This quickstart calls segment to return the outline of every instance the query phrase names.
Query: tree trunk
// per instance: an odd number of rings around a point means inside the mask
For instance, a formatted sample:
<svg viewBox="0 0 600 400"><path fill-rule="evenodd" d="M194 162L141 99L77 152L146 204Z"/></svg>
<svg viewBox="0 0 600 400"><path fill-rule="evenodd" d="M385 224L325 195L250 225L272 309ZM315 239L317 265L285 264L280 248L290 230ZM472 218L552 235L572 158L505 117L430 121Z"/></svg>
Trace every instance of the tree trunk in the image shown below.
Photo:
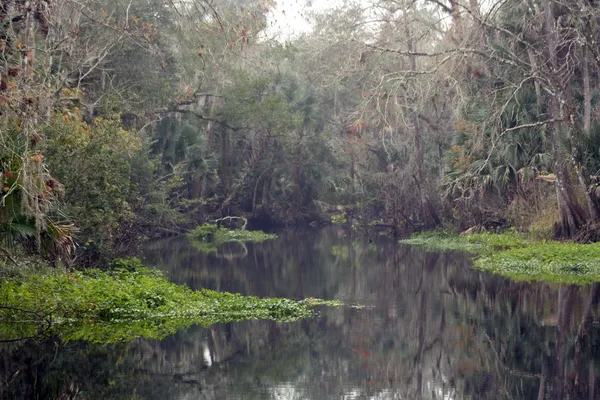
<svg viewBox="0 0 600 400"><path fill-rule="evenodd" d="M591 125L591 102L590 79L589 68L588 51L587 46L583 46L583 61L582 59L583 66L583 73L584 95L584 126L583 128L585 132L589 132Z"/></svg>
<svg viewBox="0 0 600 400"><path fill-rule="evenodd" d="M464 33L463 24L462 18L460 10L460 6L458 0L450 0L451 8L451 12L453 24L454 31L459 38Z"/></svg>
<svg viewBox="0 0 600 400"><path fill-rule="evenodd" d="M303 155L302 153L302 149L304 134L304 129L301 129L299 133L298 143L296 149L294 170L293 179L293 192L294 190L293 200L299 207L303 202L301 191L301 184L300 180L301 175L302 159ZM296 212L300 209L296 208Z"/></svg>
<svg viewBox="0 0 600 400"><path fill-rule="evenodd" d="M357 192L356 185L356 176L355 163L356 165L354 149L351 146L349 155L350 161L350 173L351 189L351 193L353 197Z"/></svg>
<svg viewBox="0 0 600 400"><path fill-rule="evenodd" d="M575 236L585 222L585 215L575 196L569 176L561 159L560 153L556 153L557 142L558 140L556 132L552 132L552 138L553 144L552 144L555 160L554 164L555 174L557 178L556 189L559 212L559 219L555 226L555 237L560 238L570 238ZM554 131L555 127L550 127L551 131Z"/></svg>
<svg viewBox="0 0 600 400"><path fill-rule="evenodd" d="M573 114L570 119L575 125L571 133L571 147L573 160L577 173L578 180L586 195L586 200L590 216L590 222L596 222L600 221L600 209L597 204L595 196L586 178L582 157L577 146L580 133L579 125L574 104L571 109ZM584 91L584 113L583 132L588 133L591 127L591 100L588 49L584 45L582 63Z"/></svg>
<svg viewBox="0 0 600 400"><path fill-rule="evenodd" d="M192 181L192 191L191 198L193 199L197 199L201 197L202 182L202 178L194 178Z"/></svg>
<svg viewBox="0 0 600 400"><path fill-rule="evenodd" d="M417 187L420 193L421 202L426 228L432 228L440 224L440 218L428 194L429 189L428 178L424 169L424 159L422 147L422 131L418 115L414 109L408 108L409 100L405 94L405 100L413 127L413 133L416 169L417 175ZM407 38L407 49L410 54L415 51L412 38L408 26L408 22L405 25L405 31ZM413 55L409 55L409 65L411 71L416 71L416 57Z"/></svg>
<svg viewBox="0 0 600 400"><path fill-rule="evenodd" d="M540 83L538 79L534 79L534 85L536 96L536 105L538 116L542 111L542 92ZM532 69L532 75L537 73L538 66L536 58L531 49L528 49L528 53Z"/></svg>
<svg viewBox="0 0 600 400"><path fill-rule="evenodd" d="M228 137L227 128L223 127L221 131L220 138L220 171L221 179L223 186L223 193L226 198L229 194L230 188L229 183L229 179L228 162L229 164L228 155Z"/></svg>
<svg viewBox="0 0 600 400"><path fill-rule="evenodd" d="M255 215L257 205L263 205L264 192L266 189L266 182L270 179L267 175L267 179L263 179L264 175L269 171L270 167L264 170L258 177L255 184L253 195L252 210L252 214Z"/></svg>
<svg viewBox="0 0 600 400"><path fill-rule="evenodd" d="M208 111L208 115L212 117L214 114L216 107L216 102L217 102L215 97L210 95L206 96L205 106L208 106L209 110ZM214 142L214 135L215 123L213 120L209 120L207 124L206 131L206 136L208 139L208 143L210 144ZM217 91L217 96L219 93Z"/></svg>
<svg viewBox="0 0 600 400"><path fill-rule="evenodd" d="M561 238L569 238L574 236L586 222L584 213L575 196L566 166L560 142L560 122L550 122L549 128L555 172L557 180L556 187L559 212L559 219L555 226L555 236ZM548 55L550 59L550 66L553 73L559 70L558 55L558 35L554 13L554 0L548 0L546 4L544 26L548 48ZM559 85L560 77L554 76L554 93L549 95L549 118L558 120L564 119L561 104L559 97L563 86L568 90L568 86Z"/></svg>

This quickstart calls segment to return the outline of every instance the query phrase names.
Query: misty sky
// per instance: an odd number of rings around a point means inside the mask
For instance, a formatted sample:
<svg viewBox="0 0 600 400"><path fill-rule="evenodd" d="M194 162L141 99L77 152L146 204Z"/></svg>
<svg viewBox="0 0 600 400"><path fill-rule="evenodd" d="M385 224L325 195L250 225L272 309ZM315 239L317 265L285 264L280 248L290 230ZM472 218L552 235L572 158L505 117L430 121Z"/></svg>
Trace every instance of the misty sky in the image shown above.
<svg viewBox="0 0 600 400"><path fill-rule="evenodd" d="M310 30L310 25L305 15L305 10L308 9L315 11L321 11L340 3L342 0L314 0L307 2L307 0L277 0L277 8L270 13L271 33L280 33L283 39L289 38L300 33ZM310 6L306 5L310 2Z"/></svg>

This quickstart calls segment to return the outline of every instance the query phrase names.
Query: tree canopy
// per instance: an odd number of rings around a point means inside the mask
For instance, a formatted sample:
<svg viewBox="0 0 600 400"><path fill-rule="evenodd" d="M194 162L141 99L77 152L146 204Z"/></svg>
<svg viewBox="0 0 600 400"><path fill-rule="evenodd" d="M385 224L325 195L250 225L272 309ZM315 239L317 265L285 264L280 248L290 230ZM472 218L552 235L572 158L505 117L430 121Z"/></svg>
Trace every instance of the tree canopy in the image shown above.
<svg viewBox="0 0 600 400"><path fill-rule="evenodd" d="M277 4L267 1L97 1L2 1L0 10L0 162L2 185L0 231L7 247L20 243L53 259L71 263L76 257L123 251L144 237L177 232L228 215L244 216L256 225L293 225L334 220L365 231L390 228L397 233L452 224L461 228L511 226L549 236L594 238L600 214L600 161L597 95L600 55L597 48L599 12L591 1L500 2L349 0L325 10L308 13L312 29L283 41L272 36L270 14Z"/></svg>

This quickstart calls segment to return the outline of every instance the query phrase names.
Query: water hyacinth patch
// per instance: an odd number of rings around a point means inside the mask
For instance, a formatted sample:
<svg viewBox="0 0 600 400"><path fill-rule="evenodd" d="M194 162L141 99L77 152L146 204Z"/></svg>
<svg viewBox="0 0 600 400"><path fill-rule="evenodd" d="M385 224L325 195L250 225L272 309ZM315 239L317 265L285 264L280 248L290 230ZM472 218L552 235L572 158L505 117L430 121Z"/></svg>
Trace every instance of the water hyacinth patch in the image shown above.
<svg viewBox="0 0 600 400"><path fill-rule="evenodd" d="M254 319L266 319L281 322L290 322L313 316L313 307L325 304L333 307L339 303L312 299L301 301L279 298L263 298L204 290L195 291L168 281L157 271L141 268L134 271L122 269L106 272L95 270L71 273L52 272L30 276L25 279L9 279L0 284L0 335L4 338L34 337L41 334L57 334L65 340L83 340L105 343L128 341L140 336L159 339L195 324L207 325Z"/></svg>
<svg viewBox="0 0 600 400"><path fill-rule="evenodd" d="M476 258L474 262L474 268L481 270L501 274L516 280L539 280L573 284L587 284L600 281L600 243L589 244L564 243L553 241L533 242L526 247L510 249L503 251L486 254Z"/></svg>
<svg viewBox="0 0 600 400"><path fill-rule="evenodd" d="M503 249L525 247L530 243L524 236L515 232L495 233L482 233L463 235L442 231L433 231L414 234L410 238L399 241L400 243L417 246L421 247L427 251L462 251L466 252L479 253Z"/></svg>
<svg viewBox="0 0 600 400"><path fill-rule="evenodd" d="M273 234L269 234L258 230L254 231L242 229L238 229L232 230L212 224L206 223L189 232L187 236L194 241L198 242L214 244L216 246L220 244L231 242L248 242L261 243L267 240L278 238ZM200 246L201 249L205 247Z"/></svg>
<svg viewBox="0 0 600 400"><path fill-rule="evenodd" d="M430 251L460 251L473 253L474 257L473 267L479 270L503 275L518 281L525 281L534 280L570 284L587 284L600 281L600 243L590 244L581 244L553 241L535 241L529 240L522 235L512 232L498 234L488 233L465 235L461 236L442 232L427 232L414 235L400 243L416 245Z"/></svg>

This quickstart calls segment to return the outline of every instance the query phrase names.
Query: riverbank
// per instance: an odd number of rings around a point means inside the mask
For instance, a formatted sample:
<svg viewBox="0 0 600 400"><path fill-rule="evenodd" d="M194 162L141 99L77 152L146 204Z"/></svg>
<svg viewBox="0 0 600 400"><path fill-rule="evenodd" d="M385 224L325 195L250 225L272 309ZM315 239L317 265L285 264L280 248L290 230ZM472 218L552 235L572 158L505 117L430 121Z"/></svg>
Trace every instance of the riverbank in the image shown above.
<svg viewBox="0 0 600 400"><path fill-rule="evenodd" d="M436 231L416 234L400 242L409 245L418 246L428 251L457 251L473 253L473 268L480 270L503 275L518 281L538 280L569 284L577 284L582 285L600 281L600 243L582 244L567 242L534 240L525 235L514 232L461 235L454 233Z"/></svg>

